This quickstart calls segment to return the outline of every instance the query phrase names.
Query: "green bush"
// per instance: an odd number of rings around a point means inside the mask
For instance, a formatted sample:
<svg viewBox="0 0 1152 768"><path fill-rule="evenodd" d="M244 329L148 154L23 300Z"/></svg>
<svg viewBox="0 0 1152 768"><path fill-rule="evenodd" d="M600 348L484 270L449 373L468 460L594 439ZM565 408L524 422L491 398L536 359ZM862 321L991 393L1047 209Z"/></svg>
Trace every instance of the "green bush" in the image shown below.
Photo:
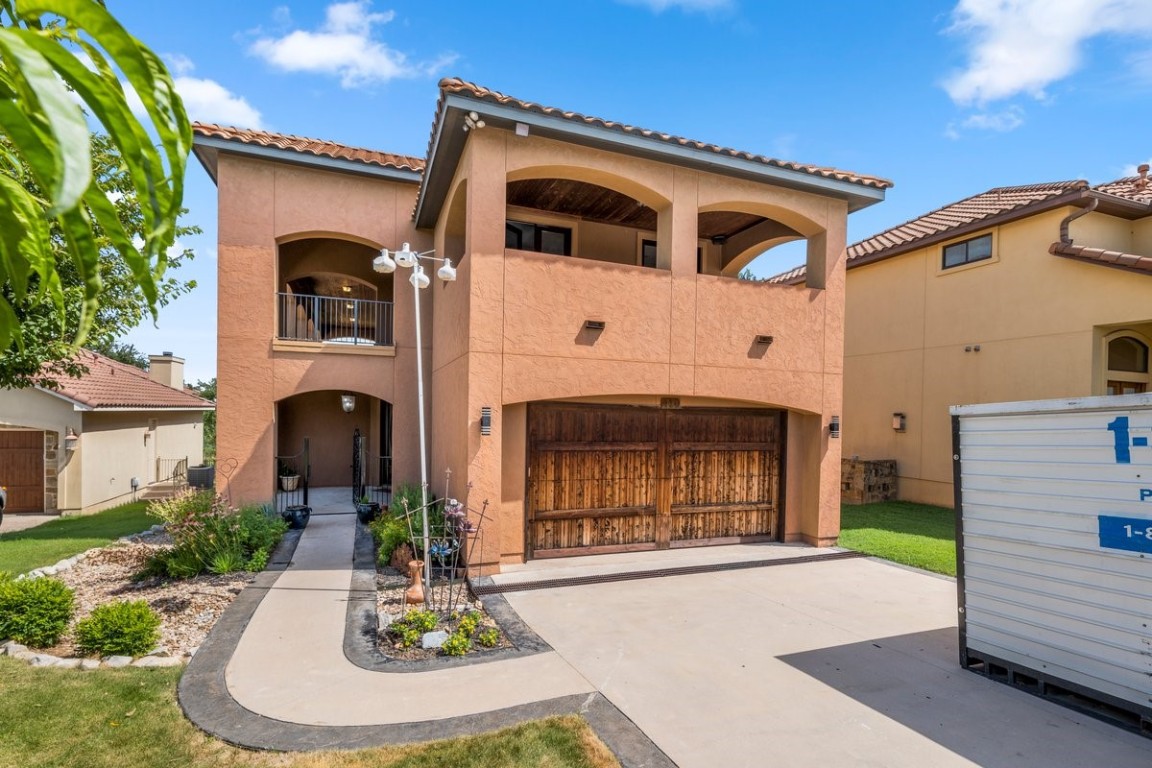
<svg viewBox="0 0 1152 768"><path fill-rule="evenodd" d="M74 609L74 592L62 582L56 579L41 577L18 580L0 579L0 640L10 639L22 644L42 648L55 645L66 630Z"/></svg>
<svg viewBox="0 0 1152 768"><path fill-rule="evenodd" d="M404 520L382 515L375 520L369 526L378 547L377 563L383 567L389 564L394 551L402 544L409 540L409 532L407 524Z"/></svg>
<svg viewBox="0 0 1152 768"><path fill-rule="evenodd" d="M446 639L441 647L442 654L450 656L465 656L471 648L471 640L469 636L458 629Z"/></svg>
<svg viewBox="0 0 1152 768"><path fill-rule="evenodd" d="M287 528L286 523L262 505L250 505L237 509L230 508L222 498L207 491L185 494L153 504L152 512L165 521L174 544L170 551L157 554L146 566L144 575L159 575L179 579L190 578L204 572L225 573L243 570L262 570Z"/></svg>
<svg viewBox="0 0 1152 768"><path fill-rule="evenodd" d="M115 602L99 606L86 618L78 622L76 628L77 645L83 653L105 656L118 655L141 656L155 647L160 637L160 618L144 600Z"/></svg>
<svg viewBox="0 0 1152 768"><path fill-rule="evenodd" d="M394 492L389 508L389 516L402 522L405 527L411 526L411 538L417 542L423 539L423 518L420 486L408 483L400 485ZM429 524L430 536L439 535L444 526L443 503L436 500L434 494L428 493L429 505L427 513ZM411 520L405 520L409 515Z"/></svg>
<svg viewBox="0 0 1152 768"><path fill-rule="evenodd" d="M482 617L480 613L476 611L471 611L460 619L457 629L457 631L464 633L468 637L472 637L479 627Z"/></svg>
<svg viewBox="0 0 1152 768"><path fill-rule="evenodd" d="M438 622L438 617L435 612L426 610L414 610L408 612L400 621L422 632L429 632L434 630Z"/></svg>
<svg viewBox="0 0 1152 768"><path fill-rule="evenodd" d="M500 632L496 627L491 627L479 632L476 636L477 642L482 646L488 648L494 648L500 643Z"/></svg>

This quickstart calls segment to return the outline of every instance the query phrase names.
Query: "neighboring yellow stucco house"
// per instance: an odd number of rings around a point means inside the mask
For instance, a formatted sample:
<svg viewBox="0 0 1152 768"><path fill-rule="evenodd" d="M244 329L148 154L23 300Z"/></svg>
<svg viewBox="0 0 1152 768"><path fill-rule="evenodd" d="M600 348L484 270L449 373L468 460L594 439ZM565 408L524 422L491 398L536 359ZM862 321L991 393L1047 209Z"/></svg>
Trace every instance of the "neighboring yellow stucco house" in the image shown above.
<svg viewBox="0 0 1152 768"><path fill-rule="evenodd" d="M219 279L218 458L235 466L226 479L234 500L267 500L274 492L277 462L288 463L311 485L352 486L353 434L363 437L361 469L370 487L418 479L417 376L426 382L430 491L443 495L444 469L452 470L451 496L468 494L472 508L489 503L479 556L486 567L537 557L684 546L763 538L831 545L838 536L840 441L830 427L840 416L846 215L883 199L887 180L777 160L533 104L454 79L442 81L427 157L415 158L290 136L209 125L196 126L195 152L219 186ZM766 248L794 240L806 240L809 276L804 285L782 286L738 280L738 272ZM420 301L421 336L408 272L373 272L374 256L405 243L452 260L458 279L444 283L431 263ZM418 338L425 357L423 373L416 368Z"/></svg>
<svg viewBox="0 0 1152 768"><path fill-rule="evenodd" d="M1149 384L1149 345L1152 341L1152 189L1143 166L1139 175L1091 188L1084 180L993 189L942 208L848 247L845 356L844 457L897 460L899 498L948 506L953 504L950 405L1145 392ZM774 280L802 280L803 267Z"/></svg>

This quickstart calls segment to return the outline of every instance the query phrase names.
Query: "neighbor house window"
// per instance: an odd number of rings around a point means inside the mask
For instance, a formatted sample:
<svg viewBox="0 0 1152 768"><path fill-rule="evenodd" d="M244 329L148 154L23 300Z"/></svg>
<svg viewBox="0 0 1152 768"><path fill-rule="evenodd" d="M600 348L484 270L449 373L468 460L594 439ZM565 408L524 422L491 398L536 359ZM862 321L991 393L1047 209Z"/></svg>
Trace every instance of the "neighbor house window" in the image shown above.
<svg viewBox="0 0 1152 768"><path fill-rule="evenodd" d="M571 255L572 229L510 220L506 224L506 248L566 256Z"/></svg>
<svg viewBox="0 0 1152 768"><path fill-rule="evenodd" d="M992 254L992 236L989 234L945 246L943 250L943 268L947 269L991 258Z"/></svg>
<svg viewBox="0 0 1152 768"><path fill-rule="evenodd" d="M1121 335L1107 341L1107 379L1106 388L1107 394L1130 394L1147 392L1149 366L1149 346L1133 336Z"/></svg>

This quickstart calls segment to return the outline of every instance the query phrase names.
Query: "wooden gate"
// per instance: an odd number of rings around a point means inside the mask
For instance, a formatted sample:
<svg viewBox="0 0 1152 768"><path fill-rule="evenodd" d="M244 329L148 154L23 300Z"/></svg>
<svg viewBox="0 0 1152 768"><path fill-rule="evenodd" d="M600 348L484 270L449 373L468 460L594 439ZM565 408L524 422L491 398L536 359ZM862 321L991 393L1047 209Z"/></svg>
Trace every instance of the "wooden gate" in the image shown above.
<svg viewBox="0 0 1152 768"><path fill-rule="evenodd" d="M6 512L44 512L44 432L25 430L0 431L0 484L7 486L7 501Z"/></svg>
<svg viewBox="0 0 1152 768"><path fill-rule="evenodd" d="M542 403L529 406L528 434L529 446L527 521L530 556L536 558L725 543L778 538L780 530L780 499L782 413L772 409L660 409L645 407Z"/></svg>

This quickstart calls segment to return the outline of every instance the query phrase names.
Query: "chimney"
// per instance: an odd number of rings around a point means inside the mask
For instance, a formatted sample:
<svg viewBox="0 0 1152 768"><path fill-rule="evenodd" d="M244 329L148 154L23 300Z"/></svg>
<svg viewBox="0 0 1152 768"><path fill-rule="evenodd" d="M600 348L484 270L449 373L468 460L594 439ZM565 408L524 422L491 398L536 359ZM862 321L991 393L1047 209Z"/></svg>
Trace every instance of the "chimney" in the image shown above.
<svg viewBox="0 0 1152 768"><path fill-rule="evenodd" d="M165 351L159 355L149 355L149 377L156 382L180 390L184 390L184 358L175 357L171 351Z"/></svg>
<svg viewBox="0 0 1152 768"><path fill-rule="evenodd" d="M1139 176L1134 185L1138 191L1142 191L1146 189L1148 185L1148 181L1149 164L1145 163L1140 165L1137 169Z"/></svg>

